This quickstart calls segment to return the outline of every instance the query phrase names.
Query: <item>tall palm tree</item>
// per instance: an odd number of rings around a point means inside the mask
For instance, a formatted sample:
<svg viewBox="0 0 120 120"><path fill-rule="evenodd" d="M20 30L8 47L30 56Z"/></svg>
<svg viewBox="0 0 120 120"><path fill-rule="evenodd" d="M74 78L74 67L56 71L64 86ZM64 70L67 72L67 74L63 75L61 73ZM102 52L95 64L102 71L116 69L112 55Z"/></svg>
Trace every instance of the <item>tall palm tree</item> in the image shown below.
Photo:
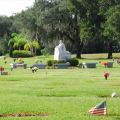
<svg viewBox="0 0 120 120"><path fill-rule="evenodd" d="M33 52L33 48L35 47L35 57L36 55L36 50L39 49L40 51L40 46L38 42L34 39L34 41L33 42L29 42L24 45L24 49L27 49L25 50L30 49L32 55Z"/></svg>

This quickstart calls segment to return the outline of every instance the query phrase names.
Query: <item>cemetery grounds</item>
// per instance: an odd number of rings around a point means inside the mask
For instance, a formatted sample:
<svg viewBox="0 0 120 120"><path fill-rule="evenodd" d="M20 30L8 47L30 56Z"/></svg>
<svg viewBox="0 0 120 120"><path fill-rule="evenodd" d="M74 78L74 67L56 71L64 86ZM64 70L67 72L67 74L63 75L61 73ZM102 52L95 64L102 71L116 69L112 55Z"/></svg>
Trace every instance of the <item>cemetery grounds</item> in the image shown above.
<svg viewBox="0 0 120 120"><path fill-rule="evenodd" d="M116 62L120 57L120 53L114 53L113 56L115 58L114 61L113 68L104 68L102 62L113 62L113 59L107 59L107 54L82 54L82 59L79 59L79 63L90 62L97 62L96 68L83 69L79 68L65 69L40 69L36 72L32 73L31 69L15 69L14 68L12 72L10 68L10 63L14 63L13 58L6 57L7 62L5 65L3 58L0 58L0 65L6 69L4 71L10 73L7 75L1 75L0 78L0 120L102 120L120 120L120 65ZM94 107L103 101L107 100L107 116L90 116L89 110ZM22 58L25 64L28 64L27 67L35 62L36 57L32 57L30 58ZM53 59L53 55L45 56L45 61L43 56L37 56L38 60L42 60L42 63L46 63L47 60ZM107 80L103 77L104 72L111 72ZM118 98L112 98L111 95L114 92L116 92ZM72 57L76 57L73 54Z"/></svg>

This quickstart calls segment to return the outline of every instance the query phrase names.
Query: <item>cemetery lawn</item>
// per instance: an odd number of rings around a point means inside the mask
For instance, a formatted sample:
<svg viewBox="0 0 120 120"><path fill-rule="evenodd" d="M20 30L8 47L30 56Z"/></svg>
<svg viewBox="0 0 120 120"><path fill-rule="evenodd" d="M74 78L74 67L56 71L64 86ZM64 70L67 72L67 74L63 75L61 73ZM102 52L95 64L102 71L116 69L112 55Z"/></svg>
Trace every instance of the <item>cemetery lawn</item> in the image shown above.
<svg viewBox="0 0 120 120"><path fill-rule="evenodd" d="M0 58L0 65L6 69L3 71L10 73L9 75L4 75L0 76L0 120L102 120L115 120L120 119L120 65L115 61L119 58L119 54L112 54L115 58L114 61L113 68L104 68L102 62L113 62L113 59L106 59L107 55L108 54L96 54L92 55L88 54L88 59L87 55L83 55L83 58L78 60L80 63L89 62L97 62L96 68L84 69L79 68L65 69L40 69L34 73L29 69L13 69L13 71L10 70L10 63L13 63L13 58L6 58L7 63L5 65L3 58ZM107 116L90 116L89 110L105 100L107 99ZM22 58L25 64L28 64L27 67L35 62L36 57L32 57L30 58ZM53 55L49 56L46 56L44 60L43 56L37 56L38 60L42 60L42 63L46 63L47 59L53 59ZM110 74L107 81L103 76L104 72L110 72ZM111 95L114 92L116 92L118 98L112 98ZM101 63L99 65L99 60ZM106 57L102 57L105 55ZM15 61L18 62L18 60ZM46 75L47 72L47 77Z"/></svg>

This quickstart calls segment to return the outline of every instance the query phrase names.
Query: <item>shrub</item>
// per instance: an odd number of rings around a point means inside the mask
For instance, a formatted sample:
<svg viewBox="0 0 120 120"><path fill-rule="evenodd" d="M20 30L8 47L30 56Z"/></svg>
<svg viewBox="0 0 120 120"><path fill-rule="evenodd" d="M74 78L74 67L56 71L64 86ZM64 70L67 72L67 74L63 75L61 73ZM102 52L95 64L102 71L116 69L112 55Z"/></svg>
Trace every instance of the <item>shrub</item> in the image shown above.
<svg viewBox="0 0 120 120"><path fill-rule="evenodd" d="M77 66L79 63L80 62L76 59L67 59L67 62L71 63L70 64L70 66Z"/></svg>
<svg viewBox="0 0 120 120"><path fill-rule="evenodd" d="M57 60L51 60L51 63L52 65L57 63Z"/></svg>
<svg viewBox="0 0 120 120"><path fill-rule="evenodd" d="M59 59L58 62L59 63L65 63L67 62L63 59Z"/></svg>
<svg viewBox="0 0 120 120"><path fill-rule="evenodd" d="M31 55L30 51L28 51L20 50L22 51L14 50L12 58L13 57L32 57L33 55L34 54Z"/></svg>
<svg viewBox="0 0 120 120"><path fill-rule="evenodd" d="M47 60L47 64L48 66L52 66L51 60Z"/></svg>
<svg viewBox="0 0 120 120"><path fill-rule="evenodd" d="M50 66L46 66L46 69L50 69Z"/></svg>
<svg viewBox="0 0 120 120"><path fill-rule="evenodd" d="M52 66L53 64L57 63L57 60L47 60L47 64L48 66Z"/></svg>

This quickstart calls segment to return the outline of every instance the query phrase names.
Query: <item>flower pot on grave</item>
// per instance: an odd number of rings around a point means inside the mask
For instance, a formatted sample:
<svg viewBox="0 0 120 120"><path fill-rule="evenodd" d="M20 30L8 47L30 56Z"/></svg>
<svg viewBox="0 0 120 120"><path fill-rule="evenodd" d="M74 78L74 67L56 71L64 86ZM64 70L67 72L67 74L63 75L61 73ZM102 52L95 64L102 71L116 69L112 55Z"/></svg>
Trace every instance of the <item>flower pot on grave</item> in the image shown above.
<svg viewBox="0 0 120 120"><path fill-rule="evenodd" d="M105 80L107 80L107 76L105 76Z"/></svg>

